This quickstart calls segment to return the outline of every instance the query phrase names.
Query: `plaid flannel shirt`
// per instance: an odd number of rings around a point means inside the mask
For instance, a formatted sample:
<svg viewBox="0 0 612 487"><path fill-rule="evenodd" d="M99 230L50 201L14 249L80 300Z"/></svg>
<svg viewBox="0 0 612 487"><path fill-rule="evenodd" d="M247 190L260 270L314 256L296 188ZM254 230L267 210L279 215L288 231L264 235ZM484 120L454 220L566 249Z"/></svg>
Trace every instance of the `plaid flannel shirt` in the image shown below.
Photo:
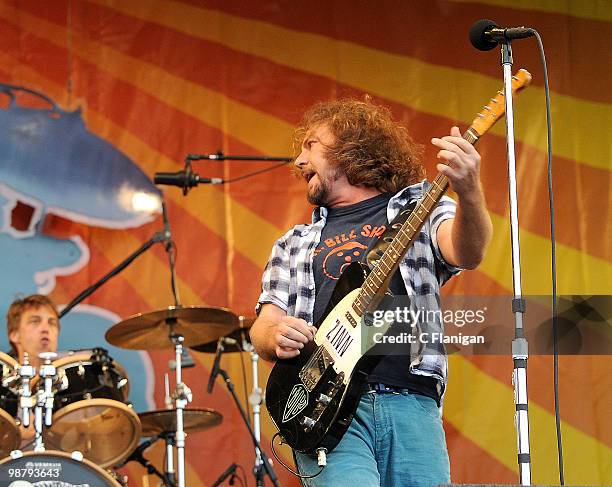
<svg viewBox="0 0 612 487"><path fill-rule="evenodd" d="M313 253L320 241L321 233L326 221L327 209L323 207L313 209L312 224L297 225L276 241L262 277L262 290L256 308L257 315L263 304L270 303L274 304L291 316L299 317L312 325L315 300L315 284L313 264ZM439 226L446 219L454 218L456 210L456 202L451 198L444 196L423 226L417 238L400 264L400 270L408 295L419 296L432 295L439 296L439 287L453 275L457 274L461 269L448 264L442 257L436 237ZM442 391L445 387L447 375L447 358L443 345L429 346L416 365L411 366L411 373L435 377L441 382ZM425 180L405 188L391 198L387 207L387 218L391 222L407 202L420 198L429 187L429 183ZM442 322L439 331L443 332Z"/></svg>

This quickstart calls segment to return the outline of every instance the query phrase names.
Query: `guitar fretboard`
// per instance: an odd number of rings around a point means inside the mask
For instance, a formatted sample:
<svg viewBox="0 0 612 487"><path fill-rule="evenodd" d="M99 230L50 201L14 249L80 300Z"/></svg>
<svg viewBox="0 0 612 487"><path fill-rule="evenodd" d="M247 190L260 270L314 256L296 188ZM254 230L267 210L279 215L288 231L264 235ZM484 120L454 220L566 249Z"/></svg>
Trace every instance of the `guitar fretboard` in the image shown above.
<svg viewBox="0 0 612 487"><path fill-rule="evenodd" d="M411 214L402 226L393 240L387 248L372 271L366 279L353 303L353 309L358 316L362 316L376 297L381 295L387 289L383 289L388 277L395 271L404 255L417 236L425 222L448 188L448 178L440 172L436 177ZM462 137L473 145L478 139L478 135L469 128Z"/></svg>

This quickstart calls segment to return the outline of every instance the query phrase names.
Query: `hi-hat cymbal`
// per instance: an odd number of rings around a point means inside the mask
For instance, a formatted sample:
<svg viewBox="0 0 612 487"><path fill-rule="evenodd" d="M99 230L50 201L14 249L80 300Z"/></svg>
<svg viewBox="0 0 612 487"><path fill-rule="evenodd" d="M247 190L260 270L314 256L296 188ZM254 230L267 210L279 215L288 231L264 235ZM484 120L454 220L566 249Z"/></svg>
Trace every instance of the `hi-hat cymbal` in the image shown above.
<svg viewBox="0 0 612 487"><path fill-rule="evenodd" d="M165 309L135 315L116 324L107 331L105 337L109 343L122 348L141 350L164 349L175 347L170 338L171 333L184 336L184 346L195 345L217 340L239 326L239 321L237 316L229 310L223 308L188 306L190 307L169 307Z"/></svg>
<svg viewBox="0 0 612 487"><path fill-rule="evenodd" d="M142 437L151 437L167 433L171 433L176 431L176 409L161 409L138 414L142 425ZM205 408L188 408L183 410L183 426L185 433L193 433L219 425L222 421L222 415L213 409Z"/></svg>
<svg viewBox="0 0 612 487"><path fill-rule="evenodd" d="M245 318L241 316L239 317L240 327L235 329L224 337L233 339L237 342L234 344L224 343L224 352L239 352L244 351L244 347L245 343L251 344L248 330L249 330L256 318ZM209 342L190 346L191 349L199 352L212 353L216 353L217 343L218 339Z"/></svg>

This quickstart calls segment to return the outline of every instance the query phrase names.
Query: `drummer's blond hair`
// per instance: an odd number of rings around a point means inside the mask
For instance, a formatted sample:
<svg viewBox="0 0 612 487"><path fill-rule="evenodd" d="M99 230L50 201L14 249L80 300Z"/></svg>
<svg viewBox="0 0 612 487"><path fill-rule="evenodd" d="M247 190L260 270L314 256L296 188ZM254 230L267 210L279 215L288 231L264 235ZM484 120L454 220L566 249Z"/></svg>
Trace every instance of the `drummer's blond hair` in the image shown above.
<svg viewBox="0 0 612 487"><path fill-rule="evenodd" d="M11 340L10 342L10 334L14 331L18 330L21 318L24 312L30 309L36 309L45 306L52 310L59 319L59 313L56 304L52 299L45 295L38 294L34 294L21 298L17 298L10 306L7 312L6 318L7 322L7 332L10 343L14 353L17 354L17 349Z"/></svg>

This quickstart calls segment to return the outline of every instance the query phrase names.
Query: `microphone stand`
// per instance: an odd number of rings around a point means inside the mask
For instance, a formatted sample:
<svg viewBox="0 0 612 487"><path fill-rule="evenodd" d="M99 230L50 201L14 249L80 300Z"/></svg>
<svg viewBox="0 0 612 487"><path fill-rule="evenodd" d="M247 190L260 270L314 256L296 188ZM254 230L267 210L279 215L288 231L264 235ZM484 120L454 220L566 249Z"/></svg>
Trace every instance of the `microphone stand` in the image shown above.
<svg viewBox="0 0 612 487"><path fill-rule="evenodd" d="M83 291L77 296L67 305L63 308L59 314L59 319L64 316L77 305L92 294L109 280L113 277L117 275L126 268L138 257L155 244L166 242L166 233L161 231L156 233L140 247L120 263L108 273Z"/></svg>
<svg viewBox="0 0 612 487"><path fill-rule="evenodd" d="M145 442L136 448L124 462L120 467L125 466L128 462L133 461L137 462L143 466L147 470L147 474L156 476L161 479L165 487L174 487L174 483L168 477L157 470L155 466L146 459L143 454L144 450L148 448L160 438L160 435L154 438Z"/></svg>
<svg viewBox="0 0 612 487"><path fill-rule="evenodd" d="M204 160L221 160L219 161L227 160L250 161L265 161L288 162L292 162L293 158L283 157L255 156L233 155L227 155L220 151L216 152L218 153L212 154L188 154L186 158L187 161Z"/></svg>
<svg viewBox="0 0 612 487"><path fill-rule="evenodd" d="M512 309L515 319L515 337L512 343L512 354L514 366L512 380L514 388L515 411L515 426L517 430L518 460L520 481L521 485L531 485L531 469L528 412L527 375L528 345L524 332L523 317L526 307L524 298L522 298L519 234L515 147L514 122L512 87L512 68L513 60L510 40L501 43L501 62L503 69L506 116L508 168L509 180L509 190L513 280L513 292Z"/></svg>
<svg viewBox="0 0 612 487"><path fill-rule="evenodd" d="M261 461L259 466L266 472L256 475L257 486L264 486L263 477L264 473L268 475L271 481L275 487L279 487L279 483L271 464L270 460L262 449L260 443L240 402L237 396L232 382L227 372L219 367L218 374L222 376L233 399L251 436L252 440Z"/></svg>

